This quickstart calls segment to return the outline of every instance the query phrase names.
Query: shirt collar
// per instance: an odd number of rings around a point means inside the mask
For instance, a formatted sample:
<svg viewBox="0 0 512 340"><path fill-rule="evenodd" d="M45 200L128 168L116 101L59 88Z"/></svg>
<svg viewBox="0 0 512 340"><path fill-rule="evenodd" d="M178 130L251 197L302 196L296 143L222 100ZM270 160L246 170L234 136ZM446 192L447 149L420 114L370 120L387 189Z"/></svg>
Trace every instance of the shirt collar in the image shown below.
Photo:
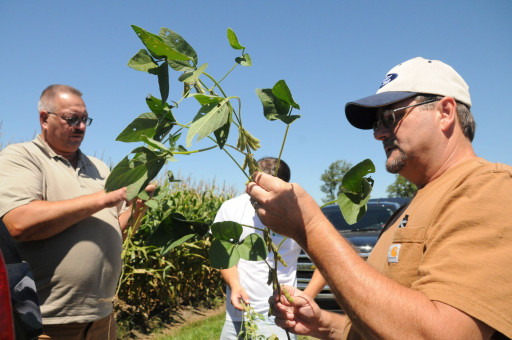
<svg viewBox="0 0 512 340"><path fill-rule="evenodd" d="M64 157L56 153L43 139L40 133L33 141L33 143L37 145L48 157L53 158L58 158L64 160L66 160L69 164L69 161ZM79 168L83 166L91 163L89 159L82 153L80 149L77 150L78 159L77 164L77 168Z"/></svg>

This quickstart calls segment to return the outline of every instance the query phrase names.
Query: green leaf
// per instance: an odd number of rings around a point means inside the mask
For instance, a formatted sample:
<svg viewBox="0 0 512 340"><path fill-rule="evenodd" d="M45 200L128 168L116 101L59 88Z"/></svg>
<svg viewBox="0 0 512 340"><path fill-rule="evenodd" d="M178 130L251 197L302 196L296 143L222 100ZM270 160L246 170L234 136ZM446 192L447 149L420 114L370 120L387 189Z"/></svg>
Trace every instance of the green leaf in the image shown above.
<svg viewBox="0 0 512 340"><path fill-rule="evenodd" d="M217 104L223 101L224 99L223 97L211 95L208 95L200 93L191 93L186 97L188 98L193 97L202 105L213 104Z"/></svg>
<svg viewBox="0 0 512 340"><path fill-rule="evenodd" d="M147 144L151 146L156 149L158 149L162 151L165 151L170 152L170 150L158 141L155 140L146 136L142 136L143 141Z"/></svg>
<svg viewBox="0 0 512 340"><path fill-rule="evenodd" d="M290 105L284 101L278 98L273 94L271 89L256 89L256 92L262 103L264 112L264 116L269 120L281 120L286 124L290 124L297 119L300 118L300 115L288 115L290 109Z"/></svg>
<svg viewBox="0 0 512 340"><path fill-rule="evenodd" d="M120 133L116 139L116 141L127 142L139 142L143 140L141 136L147 136L152 137L155 135L156 127L158 122L158 118L155 113L151 112L142 114L134 120Z"/></svg>
<svg viewBox="0 0 512 340"><path fill-rule="evenodd" d="M207 63L201 65L198 69L191 72L186 72L179 77L178 80L185 83L195 83L206 69L208 65Z"/></svg>
<svg viewBox="0 0 512 340"><path fill-rule="evenodd" d="M230 221L225 221L221 222L217 222L211 225L211 232L213 236L217 239L225 241L232 243L238 243L243 230L242 226L238 223Z"/></svg>
<svg viewBox="0 0 512 340"><path fill-rule="evenodd" d="M167 62L164 62L159 66L158 71L158 80L159 86L162 102L166 102L167 99L169 94L169 74L168 70L169 70Z"/></svg>
<svg viewBox="0 0 512 340"><path fill-rule="evenodd" d="M209 250L209 258L211 266L218 269L226 269L230 268L234 266L239 262L240 256L237 248L229 242L217 239L215 239L212 244Z"/></svg>
<svg viewBox="0 0 512 340"><path fill-rule="evenodd" d="M211 232L215 239L212 243L209 252L209 256L211 265L216 268L223 269L230 268L238 263L240 258L250 261L264 260L267 256L267 252L264 240L261 236L255 233L249 234L241 243L239 240L243 230L242 226L238 223L230 221L214 223L211 227Z"/></svg>
<svg viewBox="0 0 512 340"><path fill-rule="evenodd" d="M278 98L284 101L289 105L295 108L300 110L300 106L295 102L289 89L285 81L281 80L276 83L272 89L272 93Z"/></svg>
<svg viewBox="0 0 512 340"><path fill-rule="evenodd" d="M228 121L220 128L215 130L214 133L218 145L221 150L224 146L227 141L232 121L232 114L229 114L228 119Z"/></svg>
<svg viewBox="0 0 512 340"><path fill-rule="evenodd" d="M135 198L140 192L144 190L149 183L156 177L165 164L165 159L157 156L154 152L144 147L136 149L138 152L132 161L136 167L143 167L145 171L144 175L137 181L128 185L127 186L127 200L131 200Z"/></svg>
<svg viewBox="0 0 512 340"><path fill-rule="evenodd" d="M165 58L168 60L178 60L187 61L191 58L177 51L166 45L162 38L143 29L137 26L131 25L134 31L144 44L149 52L156 58Z"/></svg>
<svg viewBox="0 0 512 340"><path fill-rule="evenodd" d="M186 41L186 40L177 33L167 28L162 27L160 31L159 35L166 44L171 47L175 50L191 58L193 65L191 66L188 61L172 60L168 60L169 66L177 71L184 71L193 70L196 65L197 65L198 59L197 55L195 51Z"/></svg>
<svg viewBox="0 0 512 340"><path fill-rule="evenodd" d="M340 209L344 218L348 224L354 224L362 218L366 212L367 208L366 204L371 196L362 197L358 195L347 193L341 192L338 197L337 202Z"/></svg>
<svg viewBox="0 0 512 340"><path fill-rule="evenodd" d="M235 62L236 62L242 66L248 67L252 66L252 61L249 55L250 54L245 54L241 57L239 57L235 58Z"/></svg>
<svg viewBox="0 0 512 340"><path fill-rule="evenodd" d="M150 200L145 202L145 205L152 209L158 209L159 207L159 203L154 200Z"/></svg>
<svg viewBox="0 0 512 340"><path fill-rule="evenodd" d="M252 233L248 235L238 247L240 258L249 261L258 261L265 260L267 256L267 248L264 240L262 236L256 233Z"/></svg>
<svg viewBox="0 0 512 340"><path fill-rule="evenodd" d="M127 187L127 200L131 200L136 197L140 191L144 189L147 184L153 179L154 179L165 163L164 159L160 158L152 151L144 147L139 147L132 151L135 155L131 161L126 156L122 161L116 165L107 179L105 186L105 190L108 192Z"/></svg>
<svg viewBox="0 0 512 340"><path fill-rule="evenodd" d="M168 253L171 250L181 245L187 241L197 235L195 234L190 234L184 236L170 244L166 249L162 251L162 255L164 255Z"/></svg>
<svg viewBox="0 0 512 340"><path fill-rule="evenodd" d="M361 162L357 164L348 171L344 176L342 180L342 187L346 190L355 193L361 193L362 189L362 182L364 177L370 173L375 173L375 167L373 163L370 159L366 159Z"/></svg>
<svg viewBox="0 0 512 340"><path fill-rule="evenodd" d="M149 94L146 98L146 103L151 111L160 116L168 113L172 110L171 109L168 104L157 98Z"/></svg>
<svg viewBox="0 0 512 340"><path fill-rule="evenodd" d="M107 179L105 186L105 191L110 192L119 189L137 181L145 175L145 169L141 168L134 168L131 163L127 156L121 160L114 168Z"/></svg>
<svg viewBox="0 0 512 340"><path fill-rule="evenodd" d="M143 191L139 193L138 198L142 200L146 201L150 200L150 196L149 195L146 191Z"/></svg>
<svg viewBox="0 0 512 340"><path fill-rule="evenodd" d="M168 104L155 97L148 95L146 98L146 102L151 111L155 113L158 118L158 122L153 138L157 141L162 141L163 139L171 130L176 124L176 120L173 115L171 109ZM149 134L148 137L152 137Z"/></svg>
<svg viewBox="0 0 512 340"><path fill-rule="evenodd" d="M168 210L160 222L149 236L147 240L147 244L159 247L169 247L173 243L182 238L193 233L194 231L191 226L192 226L193 222L189 221L180 213L170 213Z"/></svg>
<svg viewBox="0 0 512 340"><path fill-rule="evenodd" d="M367 174L375 172L375 167L372 161L368 159L366 159L353 167L345 174L342 180L341 192L338 197L337 201L343 216L347 222L347 223L352 224L360 220L366 212L367 208L367 203L370 198L370 194L373 187L373 179L365 177Z"/></svg>
<svg viewBox="0 0 512 340"><path fill-rule="evenodd" d="M228 40L232 48L238 50L245 49L245 47L241 45L238 41L238 39L234 31L230 28L227 29L227 34Z"/></svg>
<svg viewBox="0 0 512 340"><path fill-rule="evenodd" d="M128 63L128 66L136 70L147 72L153 74L157 74L159 65L158 65L145 49L142 49L130 59Z"/></svg>
<svg viewBox="0 0 512 340"><path fill-rule="evenodd" d="M236 246L238 243L243 230L242 226L238 223L229 221L228 221L214 223L211 227L211 232L215 239L213 241L209 251L209 257L211 265L215 268L222 269L230 268L237 264L240 258L238 250Z"/></svg>
<svg viewBox="0 0 512 340"><path fill-rule="evenodd" d="M198 141L212 133L216 130L223 127L229 119L231 113L230 104L228 106L229 100L225 99L221 103L213 104L203 105L194 119L187 133L186 142L187 147L189 148L196 133Z"/></svg>

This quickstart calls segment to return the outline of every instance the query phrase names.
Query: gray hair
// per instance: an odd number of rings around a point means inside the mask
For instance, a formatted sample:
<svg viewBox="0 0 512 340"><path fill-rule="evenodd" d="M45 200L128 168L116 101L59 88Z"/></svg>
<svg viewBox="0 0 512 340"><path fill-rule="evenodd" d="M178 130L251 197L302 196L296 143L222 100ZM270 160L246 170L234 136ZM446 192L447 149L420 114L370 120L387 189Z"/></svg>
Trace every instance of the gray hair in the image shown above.
<svg viewBox="0 0 512 340"><path fill-rule="evenodd" d="M41 112L42 110L49 111L54 111L57 109L55 105L55 98L62 93L66 93L82 97L82 93L77 89L67 85L54 84L56 85L51 85L46 88L42 93L38 103L38 111Z"/></svg>
<svg viewBox="0 0 512 340"><path fill-rule="evenodd" d="M456 101L457 109L457 113L459 124L466 138L468 138L471 143L474 138L476 127L476 123L472 114L468 106L460 102ZM419 95L414 98L416 102L423 101L433 99L440 99L444 98L443 96L431 95L426 94L422 95ZM430 103L425 105L427 107L432 108L434 104Z"/></svg>

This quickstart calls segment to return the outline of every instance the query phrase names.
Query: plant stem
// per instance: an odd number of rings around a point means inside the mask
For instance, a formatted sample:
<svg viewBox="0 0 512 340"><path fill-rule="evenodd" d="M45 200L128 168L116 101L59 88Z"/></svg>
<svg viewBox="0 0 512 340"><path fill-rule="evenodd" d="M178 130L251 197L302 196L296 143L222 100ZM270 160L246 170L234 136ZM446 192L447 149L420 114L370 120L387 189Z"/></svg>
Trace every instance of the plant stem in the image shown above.
<svg viewBox="0 0 512 340"><path fill-rule="evenodd" d="M280 161L286 140L290 125L288 123L287 125L287 129L286 127L285 133L282 144L278 158L279 161ZM279 162L278 164L279 167Z"/></svg>
<svg viewBox="0 0 512 340"><path fill-rule="evenodd" d="M212 146L207 148L197 150L182 152L173 152L173 154L182 154L186 155L196 153L202 152L206 151L211 150L217 147L217 145Z"/></svg>
<svg viewBox="0 0 512 340"><path fill-rule="evenodd" d="M216 85L210 89L208 90L211 91L212 91L215 86L217 87L218 87L224 97L227 97L226 93L224 92L219 83L227 76L227 74L218 82L210 75L208 73L204 72L202 73L209 78ZM231 72L236 65L227 73Z"/></svg>
<svg viewBox="0 0 512 340"><path fill-rule="evenodd" d="M337 200L333 200L333 201L328 202L324 204L321 206L319 207L322 208L328 205L333 204L337 202Z"/></svg>
<svg viewBox="0 0 512 340"><path fill-rule="evenodd" d="M221 149L233 160L233 161L239 168L247 178L249 180L251 180L251 178L246 174L244 170L233 156L224 148ZM211 136L207 136L216 143L217 143ZM236 148L234 148L234 149L240 151ZM228 146L230 146L229 144Z"/></svg>
<svg viewBox="0 0 512 340"><path fill-rule="evenodd" d="M220 88L219 84L217 84L223 81L235 68L239 64L235 63L227 73L220 79L218 83L216 82L214 81L216 86ZM212 77L211 79L213 80Z"/></svg>

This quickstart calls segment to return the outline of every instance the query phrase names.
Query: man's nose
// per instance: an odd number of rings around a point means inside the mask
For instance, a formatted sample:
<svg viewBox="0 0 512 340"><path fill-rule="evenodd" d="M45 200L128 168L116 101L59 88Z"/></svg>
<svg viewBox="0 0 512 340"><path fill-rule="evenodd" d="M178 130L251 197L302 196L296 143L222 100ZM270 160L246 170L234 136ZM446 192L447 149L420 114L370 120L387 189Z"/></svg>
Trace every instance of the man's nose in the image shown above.
<svg viewBox="0 0 512 340"><path fill-rule="evenodd" d="M84 130L86 129L86 122L80 119L77 124L74 125L74 127L79 129Z"/></svg>
<svg viewBox="0 0 512 340"><path fill-rule="evenodd" d="M374 137L376 140L383 141L391 136L392 132L391 129L386 127L379 121L373 131Z"/></svg>

